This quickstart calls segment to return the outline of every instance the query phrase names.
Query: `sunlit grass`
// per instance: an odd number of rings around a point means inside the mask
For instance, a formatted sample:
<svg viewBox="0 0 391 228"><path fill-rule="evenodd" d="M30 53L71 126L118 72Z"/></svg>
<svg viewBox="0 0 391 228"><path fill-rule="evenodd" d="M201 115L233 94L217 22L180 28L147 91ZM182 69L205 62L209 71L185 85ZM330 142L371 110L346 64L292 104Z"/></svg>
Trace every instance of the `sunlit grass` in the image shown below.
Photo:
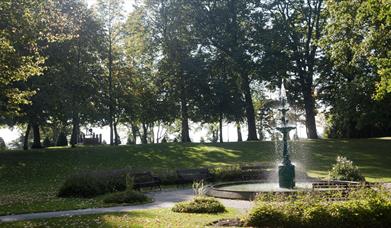
<svg viewBox="0 0 391 228"><path fill-rule="evenodd" d="M229 212L217 214L201 214L179 213L172 212L170 209L157 209L155 210L143 210L126 213L114 213L102 215L77 216L64 218L42 219L29 221L8 223L2 224L0 226L5 227L146 227L150 228L161 227L179 227L184 228L188 227L191 228L202 227L216 220L223 218L233 218L239 215L232 209L228 209Z"/></svg>
<svg viewBox="0 0 391 228"><path fill-rule="evenodd" d="M187 144L173 143L154 145L143 145L121 146L116 147L104 146L69 148L64 148L24 151L8 151L0 152L0 214L23 213L27 212L61 210L95 207L110 206L103 203L100 198L88 199L63 199L56 197L57 191L67 176L85 170L107 170L128 167L139 170L171 171L178 168L207 167L246 163L259 163L270 164L274 163L277 156L274 142L245 142L237 143L231 142L220 144ZM311 176L325 176L338 155L345 156L359 166L365 177L370 181L391 181L391 139L381 139L349 140L304 140L292 145L293 150L292 158Z"/></svg>

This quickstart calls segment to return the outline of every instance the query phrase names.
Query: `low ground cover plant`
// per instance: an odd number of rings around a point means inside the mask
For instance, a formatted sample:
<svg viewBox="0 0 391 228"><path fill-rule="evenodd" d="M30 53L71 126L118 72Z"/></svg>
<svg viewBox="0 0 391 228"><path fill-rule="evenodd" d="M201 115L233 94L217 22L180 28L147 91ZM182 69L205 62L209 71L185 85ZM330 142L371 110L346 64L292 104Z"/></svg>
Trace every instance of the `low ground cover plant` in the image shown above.
<svg viewBox="0 0 391 228"><path fill-rule="evenodd" d="M172 209L172 211L182 213L209 213L213 214L214 213L221 213L226 212L225 206L220 203L220 202L213 198L209 197L202 196L198 196L193 199L194 200L177 203Z"/></svg>
<svg viewBox="0 0 391 228"><path fill-rule="evenodd" d="M354 165L353 162L342 156L338 156L336 160L336 163L334 164L329 172L329 179L334 180L355 181L365 181L364 177L361 173L357 166Z"/></svg>
<svg viewBox="0 0 391 228"><path fill-rule="evenodd" d="M319 194L307 193L300 194L294 197L290 196L283 198L283 196L278 196L279 198L274 200L269 197L266 202L264 199L258 199L255 206L244 220L246 226L263 227L391 227L391 193L383 189L373 189L363 188L350 193L346 201L330 201Z"/></svg>

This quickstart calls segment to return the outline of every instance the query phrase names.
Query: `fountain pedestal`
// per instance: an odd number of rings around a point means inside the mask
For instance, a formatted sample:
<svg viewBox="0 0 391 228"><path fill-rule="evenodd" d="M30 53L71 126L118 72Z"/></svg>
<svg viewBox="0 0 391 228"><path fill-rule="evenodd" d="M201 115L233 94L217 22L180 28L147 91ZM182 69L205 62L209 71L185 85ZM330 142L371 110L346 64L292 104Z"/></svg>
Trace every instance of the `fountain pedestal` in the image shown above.
<svg viewBox="0 0 391 228"><path fill-rule="evenodd" d="M290 189L295 187L295 167L291 162L289 158L288 147L288 135L291 130L295 129L295 127L291 127L286 125L285 112L284 110L283 115L283 120L284 126L276 128L283 134L283 161L281 165L279 165L278 170L279 182L279 186L282 188L288 188Z"/></svg>
<svg viewBox="0 0 391 228"><path fill-rule="evenodd" d="M282 188L287 188L291 189L295 187L295 166L292 164L281 164L283 165L279 165L278 169L279 183L279 187Z"/></svg>

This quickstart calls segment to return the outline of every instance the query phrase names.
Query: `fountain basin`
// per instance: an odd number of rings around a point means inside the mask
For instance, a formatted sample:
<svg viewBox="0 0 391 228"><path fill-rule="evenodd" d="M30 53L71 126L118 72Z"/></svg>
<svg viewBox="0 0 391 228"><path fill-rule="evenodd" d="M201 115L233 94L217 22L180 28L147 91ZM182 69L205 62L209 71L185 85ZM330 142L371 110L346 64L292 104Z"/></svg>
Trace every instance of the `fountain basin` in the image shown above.
<svg viewBox="0 0 391 228"><path fill-rule="evenodd" d="M296 187L292 189L288 188L280 188L278 182L271 182L249 181L244 182L231 182L213 185L214 186L209 187L206 193L209 196L220 198L232 199L243 200L251 200L255 199L256 195L263 193L282 193L291 194L300 191L312 191L312 182L296 182Z"/></svg>

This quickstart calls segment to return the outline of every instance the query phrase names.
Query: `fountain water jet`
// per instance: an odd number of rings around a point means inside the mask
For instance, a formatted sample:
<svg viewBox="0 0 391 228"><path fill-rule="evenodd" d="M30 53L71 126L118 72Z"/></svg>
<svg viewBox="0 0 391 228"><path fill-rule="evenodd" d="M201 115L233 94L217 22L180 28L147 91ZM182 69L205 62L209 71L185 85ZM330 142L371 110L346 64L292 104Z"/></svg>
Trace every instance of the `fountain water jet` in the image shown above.
<svg viewBox="0 0 391 228"><path fill-rule="evenodd" d="M278 125L276 129L283 134L282 161L278 166L278 183L274 182L269 182L265 180L261 180L243 181L223 183L213 185L207 190L207 195L220 198L239 199L254 199L258 194L265 193L274 193L293 194L299 191L310 191L312 188L312 183L305 180L300 182L295 183L295 165L290 160L288 142L288 136L290 131L296 129L296 127L288 124L287 116L286 115L289 110L285 88L283 82L280 91L280 105L278 109L281 114Z"/></svg>
<svg viewBox="0 0 391 228"><path fill-rule="evenodd" d="M287 188L291 189L295 187L295 166L291 162L289 157L288 142L288 135L290 131L295 129L296 127L292 126L288 126L288 121L286 117L286 114L289 110L287 102L286 91L283 83L282 82L280 93L280 101L281 107L278 109L281 113L281 125L275 128L283 134L283 161L278 167L279 186L282 188Z"/></svg>

